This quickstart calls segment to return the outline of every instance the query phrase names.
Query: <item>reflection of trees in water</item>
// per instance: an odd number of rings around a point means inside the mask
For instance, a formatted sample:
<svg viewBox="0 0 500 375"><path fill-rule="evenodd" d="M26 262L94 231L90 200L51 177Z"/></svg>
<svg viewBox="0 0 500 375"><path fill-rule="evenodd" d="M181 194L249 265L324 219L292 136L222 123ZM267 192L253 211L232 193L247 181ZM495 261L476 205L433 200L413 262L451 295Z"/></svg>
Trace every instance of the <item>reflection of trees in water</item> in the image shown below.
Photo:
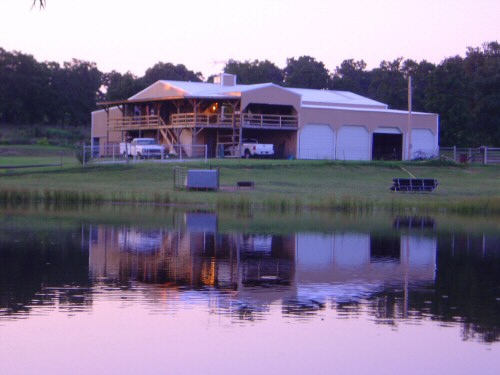
<svg viewBox="0 0 500 375"><path fill-rule="evenodd" d="M252 321L259 320L259 317L262 318L263 314L260 312L253 306L245 304L240 304L231 313L234 318L235 316L238 320L243 321Z"/></svg>
<svg viewBox="0 0 500 375"><path fill-rule="evenodd" d="M85 292L90 285L88 278L88 252L82 249L81 228L54 228L38 230L4 226L0 232L0 315L11 315L27 313L33 308L40 306L64 306L68 309L74 308L78 309L91 303ZM56 286L66 286L62 290L50 289Z"/></svg>
<svg viewBox="0 0 500 375"><path fill-rule="evenodd" d="M500 238L472 237L464 234L440 238L437 262L439 271L436 278L435 292L431 313L444 322L456 321L458 317L464 326L464 338L477 337L471 334L472 330L486 342L498 341L500 337L500 305L498 299L500 280Z"/></svg>
<svg viewBox="0 0 500 375"><path fill-rule="evenodd" d="M103 226L91 233L92 250L102 257L89 265L89 253L82 249L82 228L58 228L33 232L29 229L3 228L0 232L0 315L24 315L37 306L63 306L69 310L79 311L90 308L92 301L92 282L105 283L126 288L137 282L175 289L179 293L192 290L217 293L217 298L230 300L224 313L243 321L265 319L265 312L273 302L280 301L283 316L310 318L327 309L335 310L339 318L354 318L367 313L379 324L395 325L402 320L422 320L429 319L461 325L464 339L494 342L500 339L500 305L498 301L498 286L500 282L500 238L451 234L437 236L436 270L434 279L408 283L372 285L369 289L354 289L349 294L347 281L335 285L335 289L324 289L319 297L297 293L297 287L309 287L307 282L300 284L297 278L299 260L295 259L295 236L205 232L147 231L147 246L125 247L121 249L116 227ZM404 248L399 247L398 236L380 236L370 234L370 267L377 262L404 263Z"/></svg>
<svg viewBox="0 0 500 375"><path fill-rule="evenodd" d="M478 340L486 342L494 342L500 340L500 305L498 301L498 287L500 283L500 240L497 238L461 235L438 236L437 268L434 283L420 284L411 285L406 295L403 289L388 285L381 293L374 293L366 302L369 312L375 316L377 323L391 324L401 319L430 319L440 321L444 323L459 323L462 327L462 333L464 340Z"/></svg>
<svg viewBox="0 0 500 375"><path fill-rule="evenodd" d="M405 292L402 287L388 287L382 292L373 294L366 302L367 310L370 315L374 316L375 320L378 324L396 325L397 321L404 320L418 320L425 319L425 316L430 316L429 310L430 303L429 299L433 294L433 289L432 284L428 284L428 292L425 287L421 285L417 290L411 290L418 286L412 286L409 290Z"/></svg>
<svg viewBox="0 0 500 375"><path fill-rule="evenodd" d="M333 302L332 300L332 309L335 309L339 318L349 319L356 318L362 315L363 307L364 306L362 301L351 301Z"/></svg>
<svg viewBox="0 0 500 375"><path fill-rule="evenodd" d="M491 343L499 341L500 334L500 330L497 325L497 327L488 327L481 324L467 323L462 323L462 335L465 340L476 340Z"/></svg>
<svg viewBox="0 0 500 375"><path fill-rule="evenodd" d="M293 300L288 300L283 302L282 307L282 312L286 317L286 315L299 316L309 316L316 315L320 311L325 309L326 305L325 303L312 299L305 299L301 300L295 299Z"/></svg>

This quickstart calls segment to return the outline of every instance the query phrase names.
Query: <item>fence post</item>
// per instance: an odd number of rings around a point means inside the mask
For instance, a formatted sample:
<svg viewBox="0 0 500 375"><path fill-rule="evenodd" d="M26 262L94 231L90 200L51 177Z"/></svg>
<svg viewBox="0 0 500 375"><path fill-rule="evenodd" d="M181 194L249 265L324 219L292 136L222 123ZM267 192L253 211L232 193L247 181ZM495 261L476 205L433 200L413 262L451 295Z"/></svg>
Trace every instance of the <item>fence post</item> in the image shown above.
<svg viewBox="0 0 500 375"><path fill-rule="evenodd" d="M82 153L82 158L83 162L82 165L85 166L86 164L86 147L84 142L82 149L83 155Z"/></svg>
<svg viewBox="0 0 500 375"><path fill-rule="evenodd" d="M457 149L455 144L453 147L453 158L456 163L457 161Z"/></svg>
<svg viewBox="0 0 500 375"><path fill-rule="evenodd" d="M484 146L484 156L483 160L485 165L489 162L487 162L487 157L488 147L486 146Z"/></svg>
<svg viewBox="0 0 500 375"><path fill-rule="evenodd" d="M207 145L204 145L205 155L205 163L207 163L207 157L208 159L207 150Z"/></svg>

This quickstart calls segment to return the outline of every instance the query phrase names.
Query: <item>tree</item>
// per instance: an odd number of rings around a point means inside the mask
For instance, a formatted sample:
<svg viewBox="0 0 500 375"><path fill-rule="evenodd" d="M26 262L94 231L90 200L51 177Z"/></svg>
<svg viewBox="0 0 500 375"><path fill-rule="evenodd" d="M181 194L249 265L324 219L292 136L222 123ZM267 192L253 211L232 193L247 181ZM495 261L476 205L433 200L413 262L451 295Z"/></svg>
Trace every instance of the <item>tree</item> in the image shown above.
<svg viewBox="0 0 500 375"><path fill-rule="evenodd" d="M55 115L52 121L62 124L83 125L89 124L90 120L90 112L96 109L96 102L103 98L100 89L102 81L102 74L97 68L95 63L74 59L70 62L65 62L62 68L56 64L52 70L52 82L51 87L53 94L54 111Z"/></svg>
<svg viewBox="0 0 500 375"><path fill-rule="evenodd" d="M231 59L226 64L224 70L225 73L233 74L237 75L238 83L245 84L252 84L272 82L279 85L283 84L283 71L274 64L268 60L260 61L259 60L239 62Z"/></svg>
<svg viewBox="0 0 500 375"><path fill-rule="evenodd" d="M106 100L112 101L115 100L122 100L130 97L134 95L142 89L141 85L137 77L130 72L128 72L122 75L122 74L113 70L112 72L104 74L102 83L106 90Z"/></svg>
<svg viewBox="0 0 500 375"><path fill-rule="evenodd" d="M90 120L89 113L96 108L96 101L100 99L101 78L102 74L93 63L76 60L66 63L61 67L58 63L50 62L39 63L30 55L26 55L19 52L10 53L0 48L0 121L12 124L89 124Z"/></svg>
<svg viewBox="0 0 500 375"><path fill-rule="evenodd" d="M465 147L485 145L494 147L500 143L500 109L498 103L500 103L500 45L496 42L485 43L481 48L468 48L465 58L458 56L445 59L435 70L432 75L432 81L426 97L427 110L440 114L440 144L445 145L454 145Z"/></svg>
<svg viewBox="0 0 500 375"><path fill-rule="evenodd" d="M337 66L335 71L331 79L331 88L335 90L351 91L357 94L365 96L368 95L368 90L371 78L370 73L366 71L366 64L363 60L357 61L353 59L343 60L340 66Z"/></svg>
<svg viewBox="0 0 500 375"><path fill-rule="evenodd" d="M287 59L287 65L284 70L284 85L288 87L292 87L316 89L327 89L330 85L330 74L322 62L317 61L313 58L309 56L302 56L297 59L293 58Z"/></svg>
<svg viewBox="0 0 500 375"><path fill-rule="evenodd" d="M45 8L46 5L46 1L44 0L33 0L32 7L32 8L36 6L38 2L40 8Z"/></svg>
<svg viewBox="0 0 500 375"><path fill-rule="evenodd" d="M403 62L402 69L403 75L407 81L410 76L412 77L412 109L416 111L429 111L427 100L431 86L431 80L436 68L435 65L424 60L419 63L413 60L409 59Z"/></svg>
<svg viewBox="0 0 500 375"><path fill-rule="evenodd" d="M39 63L30 55L23 54L19 52L8 52L0 47L0 121L15 124L33 124L39 122L45 117L47 110L45 103L49 95L48 89L49 85L49 75L47 70L44 65Z"/></svg>
<svg viewBox="0 0 500 375"><path fill-rule="evenodd" d="M368 96L373 99L387 104L391 107L397 109L404 109L408 108L407 93L407 82L402 70L402 58L399 58L393 61L382 61L379 68L373 69L371 73L372 77L368 91Z"/></svg>
<svg viewBox="0 0 500 375"><path fill-rule="evenodd" d="M171 63L167 63L159 62L151 68L147 69L145 75L141 79L141 84L143 88L144 88L154 83L159 80L171 80L188 81L201 82L203 77L201 73L199 72L196 73L188 69L182 64L175 65Z"/></svg>
<svg viewBox="0 0 500 375"><path fill-rule="evenodd" d="M458 55L444 60L441 64L437 66L431 78L431 82L429 91L427 95L427 102L429 110L440 115L440 144L448 146L456 145L459 146L470 146L471 142L470 125L472 121L471 102L472 104L472 87L471 82L465 72L465 68L464 59Z"/></svg>
<svg viewBox="0 0 500 375"><path fill-rule="evenodd" d="M473 122L470 126L470 132L474 137L476 145L486 145L495 146L500 144L500 44L497 41L483 44L482 48L468 48L464 62L465 64L465 71L470 80L473 93L471 107Z"/></svg>

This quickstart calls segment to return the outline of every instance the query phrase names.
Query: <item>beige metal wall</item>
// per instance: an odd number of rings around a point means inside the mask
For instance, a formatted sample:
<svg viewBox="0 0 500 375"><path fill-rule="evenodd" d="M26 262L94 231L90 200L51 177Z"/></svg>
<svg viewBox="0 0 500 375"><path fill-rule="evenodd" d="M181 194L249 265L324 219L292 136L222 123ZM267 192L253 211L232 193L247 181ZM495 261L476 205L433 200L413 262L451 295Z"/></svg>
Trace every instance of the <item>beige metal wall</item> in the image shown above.
<svg viewBox="0 0 500 375"><path fill-rule="evenodd" d="M121 142L121 132L115 131L108 131L107 123L108 117L108 113L104 110L100 110L92 112L91 117L92 124L91 127L91 133L92 143L94 142L94 138L99 138L99 143L102 147L107 144L117 143ZM123 115L118 107L114 107L109 109L109 118L119 118Z"/></svg>
<svg viewBox="0 0 500 375"><path fill-rule="evenodd" d="M301 102L301 96L274 84L270 84L269 86L243 92L241 98L241 109L244 110L250 103L277 105L292 105L297 112L300 112Z"/></svg>
<svg viewBox="0 0 500 375"><path fill-rule="evenodd" d="M341 127L347 125L364 125L371 134L380 127L397 127L403 134L408 132L409 127L409 116L407 112L401 111L373 111L348 109L350 110L340 109L310 108L305 107L300 111L300 127L310 123L329 124L333 130L337 130ZM411 118L411 127L416 128L429 129L436 135L438 132L438 115L432 114L412 113Z"/></svg>
<svg viewBox="0 0 500 375"><path fill-rule="evenodd" d="M375 131L380 128L397 128L403 135L403 160L410 159L411 139L411 135L409 129L429 129L435 137L434 149L438 149L438 143L439 118L437 114L421 113L412 113L410 117L407 111L388 111L346 109L317 107L305 107L301 109L299 116L299 129L308 124L322 124L329 125L337 135L339 130L344 126L354 125L365 126L371 137Z"/></svg>

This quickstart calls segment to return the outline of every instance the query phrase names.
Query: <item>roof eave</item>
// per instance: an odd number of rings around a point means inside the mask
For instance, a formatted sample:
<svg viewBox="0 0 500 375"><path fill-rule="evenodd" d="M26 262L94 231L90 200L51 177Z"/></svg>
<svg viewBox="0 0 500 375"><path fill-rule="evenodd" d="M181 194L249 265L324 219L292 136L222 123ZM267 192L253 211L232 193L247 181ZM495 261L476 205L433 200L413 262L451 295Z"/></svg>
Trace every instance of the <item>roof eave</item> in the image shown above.
<svg viewBox="0 0 500 375"><path fill-rule="evenodd" d="M96 102L97 106L106 107L118 106L120 105L141 103L150 102L157 102L173 100L192 99L201 99L205 100L209 99L218 100L235 100L240 99L240 96L230 95L186 95L184 96L174 96L155 98L129 99L125 100L110 101L106 101Z"/></svg>

